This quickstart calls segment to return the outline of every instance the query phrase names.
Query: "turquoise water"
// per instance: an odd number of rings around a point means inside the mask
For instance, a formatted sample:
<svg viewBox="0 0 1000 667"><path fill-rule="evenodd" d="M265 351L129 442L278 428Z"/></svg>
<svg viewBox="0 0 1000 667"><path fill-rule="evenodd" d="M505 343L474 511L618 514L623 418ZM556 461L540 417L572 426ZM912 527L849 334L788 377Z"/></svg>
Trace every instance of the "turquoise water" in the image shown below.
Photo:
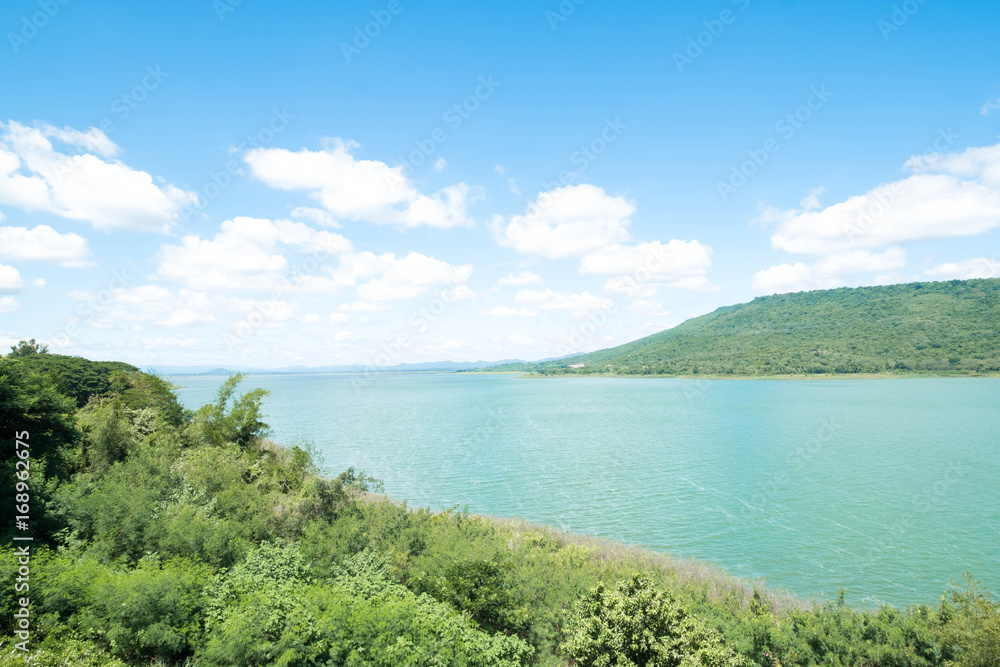
<svg viewBox="0 0 1000 667"><path fill-rule="evenodd" d="M1000 593L1000 381L989 379L937 379L797 381L713 381L599 378L520 379L508 375L386 374L359 388L358 377L345 375L250 376L244 385L272 391L264 405L277 442L310 439L322 452L332 473L353 466L383 479L389 496L435 509L467 505L470 512L512 516L716 563L730 572L808 598L831 599L842 586L853 605L932 603L966 570ZM187 408L210 402L223 377L172 377Z"/></svg>

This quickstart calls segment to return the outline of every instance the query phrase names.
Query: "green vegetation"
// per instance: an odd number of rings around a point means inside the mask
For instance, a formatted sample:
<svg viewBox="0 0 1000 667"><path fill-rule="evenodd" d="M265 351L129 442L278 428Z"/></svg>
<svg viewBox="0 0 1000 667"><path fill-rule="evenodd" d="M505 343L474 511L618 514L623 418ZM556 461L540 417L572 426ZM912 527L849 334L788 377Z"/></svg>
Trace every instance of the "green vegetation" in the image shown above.
<svg viewBox="0 0 1000 667"><path fill-rule="evenodd" d="M746 667L829 665L974 667L1000 664L1000 606L971 580L933 606L856 611L840 600L815 606L773 595L706 566L608 542L574 536L517 521L408 508L373 492L377 482L351 469L332 479L321 476L307 450L270 443L261 410L265 392L238 393L240 376L225 381L215 402L194 412L181 409L166 381L133 369L111 369L103 390L60 379L52 368L79 368L83 375L101 375L107 364L35 352L0 359L0 427L8 440L14 431L30 430L32 533L30 596L31 654L16 651L8 639L0 652L0 666L271 665L293 666L374 665L598 665ZM0 547L4 633L10 638L15 625L17 560L11 546ZM4 462L3 493L12 498L13 460ZM1 525L3 545L12 545L10 520Z"/></svg>
<svg viewBox="0 0 1000 667"><path fill-rule="evenodd" d="M535 364L515 364L493 367L490 371L527 371L546 375L567 374L758 376L836 374L911 374L966 375L1000 373L1000 278L827 290L760 297L749 303L721 308L707 315L689 320L674 328L616 347L562 360Z"/></svg>

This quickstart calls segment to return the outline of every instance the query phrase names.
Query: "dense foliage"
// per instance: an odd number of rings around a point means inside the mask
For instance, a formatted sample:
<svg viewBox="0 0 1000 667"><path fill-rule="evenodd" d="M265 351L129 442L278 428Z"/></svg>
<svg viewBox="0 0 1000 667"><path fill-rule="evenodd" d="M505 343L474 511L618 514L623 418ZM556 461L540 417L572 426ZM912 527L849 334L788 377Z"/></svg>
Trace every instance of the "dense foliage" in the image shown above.
<svg viewBox="0 0 1000 667"><path fill-rule="evenodd" d="M22 344L13 348L9 358L16 358L26 371L46 376L61 393L74 399L79 407L84 406L92 396L107 393L115 371L134 373L138 368L123 362L95 362L83 358L45 353L43 347Z"/></svg>
<svg viewBox="0 0 1000 667"><path fill-rule="evenodd" d="M0 416L5 440L14 429L31 431L32 554L31 589L32 652L27 656L6 644L0 654L0 666L253 665L701 665L716 667L836 665L977 667L1000 664L1000 607L971 581L933 607L855 611L839 600L817 607L777 597L704 566L517 522L406 507L371 492L372 480L351 470L331 479L320 475L306 450L271 444L262 415L263 391L238 394L239 376L224 383L215 402L195 412L182 410L167 382L132 369L111 372L105 390L90 395L83 406L45 367L92 362L54 359L37 365L42 352L0 359ZM10 546L0 547L5 635L14 627L16 559Z"/></svg>
<svg viewBox="0 0 1000 667"><path fill-rule="evenodd" d="M573 374L761 376L795 374L976 374L1000 372L1000 278L825 290L760 297L749 303L721 308L707 315L689 320L676 327L621 346L570 358L536 364L516 364L494 367L490 371L530 371L546 374Z"/></svg>

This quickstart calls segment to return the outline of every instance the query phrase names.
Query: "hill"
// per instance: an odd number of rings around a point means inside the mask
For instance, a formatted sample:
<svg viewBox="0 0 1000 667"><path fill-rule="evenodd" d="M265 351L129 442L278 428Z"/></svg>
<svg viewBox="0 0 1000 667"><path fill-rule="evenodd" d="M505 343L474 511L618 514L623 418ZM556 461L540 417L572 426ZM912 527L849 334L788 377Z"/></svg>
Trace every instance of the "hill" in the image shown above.
<svg viewBox="0 0 1000 667"><path fill-rule="evenodd" d="M83 407L92 396L102 394L110 390L113 372L134 373L139 372L136 367L123 362L111 361L93 361L81 357L53 354L45 353L28 355L18 359L19 363L28 371L46 376L58 388L61 393L74 399L78 407Z"/></svg>
<svg viewBox="0 0 1000 667"><path fill-rule="evenodd" d="M572 358L573 369L568 361L503 365L490 370L530 371L542 374L568 374L762 376L813 374L980 374L1000 372L1000 279L918 283L815 291L759 297L750 302L722 308L668 330L623 345Z"/></svg>

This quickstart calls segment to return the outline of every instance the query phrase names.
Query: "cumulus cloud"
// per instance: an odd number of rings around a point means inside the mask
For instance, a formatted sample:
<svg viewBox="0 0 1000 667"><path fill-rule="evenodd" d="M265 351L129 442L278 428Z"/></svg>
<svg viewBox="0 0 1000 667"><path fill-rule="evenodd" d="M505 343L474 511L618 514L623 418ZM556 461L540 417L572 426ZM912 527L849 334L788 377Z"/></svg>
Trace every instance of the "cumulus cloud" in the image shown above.
<svg viewBox="0 0 1000 667"><path fill-rule="evenodd" d="M568 294L555 292L549 288L542 290L521 290L515 297L515 302L529 308L539 310L570 310L576 313L584 313L597 310L605 310L613 308L615 304L609 299L585 292L578 294Z"/></svg>
<svg viewBox="0 0 1000 667"><path fill-rule="evenodd" d="M11 121L0 125L0 203L12 204L28 210L40 210L71 219L88 221L100 230L133 229L146 231L167 232L179 217L181 209L197 202L197 193L185 191L169 183L156 183L150 174L136 170L113 158L120 150L103 132L95 128L83 132L69 128L58 129L46 124L30 126ZM52 141L60 143L68 152L57 150Z"/></svg>
<svg viewBox="0 0 1000 667"><path fill-rule="evenodd" d="M563 258L581 255L612 244L624 242L631 239L628 228L635 210L634 203L621 197L610 196L601 188L587 184L557 188L540 194L523 215L514 216L508 223L498 220L498 242L521 253L539 255L550 258Z"/></svg>
<svg viewBox="0 0 1000 667"><path fill-rule="evenodd" d="M280 327L286 322L294 318L294 308L293 304L283 299L267 300L233 298L231 302L234 309L240 319L248 322L253 321L255 327Z"/></svg>
<svg viewBox="0 0 1000 667"><path fill-rule="evenodd" d="M773 247L790 253L821 254L857 248L877 248L928 239L968 236L986 233L1000 225L1000 144L970 149L960 153L935 153L910 158L903 167L910 174L903 179L876 187L865 193L827 207L794 209L783 211L771 207L763 209L761 222L778 225L771 239Z"/></svg>
<svg viewBox="0 0 1000 667"><path fill-rule="evenodd" d="M541 284L544 280L537 274L530 271L524 271L515 275L512 273L505 277L500 279L498 283L499 286L521 286L537 284Z"/></svg>
<svg viewBox="0 0 1000 667"><path fill-rule="evenodd" d="M157 275L200 290L253 289L265 289L289 285L289 276L293 268L282 252L284 246L303 251L333 255L349 251L352 247L348 240L336 233L316 230L302 223L283 220L275 221L243 217L222 222L220 232L211 240L192 235L184 237L180 245L166 245L161 248Z"/></svg>
<svg viewBox="0 0 1000 667"><path fill-rule="evenodd" d="M424 225L443 228L471 225L472 221L468 216L467 207L481 196L480 192L463 183L448 186L430 195L421 193L410 180L405 177L401 166L391 167L381 161L357 159L353 153L359 144L335 138L325 142L324 150L316 151L305 149L296 152L278 148L260 148L248 152L244 158L254 177L275 188L292 191L305 190L336 218L413 227Z"/></svg>
<svg viewBox="0 0 1000 667"><path fill-rule="evenodd" d="M0 264L0 293L9 292L17 292L24 288L24 283L19 271L14 267Z"/></svg>
<svg viewBox="0 0 1000 667"><path fill-rule="evenodd" d="M801 262L774 266L756 273L753 279L753 289L760 294L771 294L835 288L844 285L845 276L870 272L887 271L905 266L907 261L905 251L900 248L891 248L882 253L874 253L866 250L848 251L830 254L813 265L809 265Z"/></svg>
<svg viewBox="0 0 1000 667"><path fill-rule="evenodd" d="M388 301L413 298L434 286L447 285L462 286L470 278L473 268L471 264L456 266L418 253L412 252L398 260L393 253L382 256L386 262L385 268L380 276L360 285L357 290L358 298L365 301ZM465 289L471 294L466 285Z"/></svg>
<svg viewBox="0 0 1000 667"><path fill-rule="evenodd" d="M835 280L831 282L827 278L827 284L820 284L815 277L811 266L799 262L794 264L785 264L773 266L757 272L753 278L753 289L759 294L771 294L804 291L815 289L820 289L837 286Z"/></svg>
<svg viewBox="0 0 1000 667"><path fill-rule="evenodd" d="M14 297L0 297L0 314L4 314L13 312L20 308L20 303Z"/></svg>
<svg viewBox="0 0 1000 667"><path fill-rule="evenodd" d="M40 261L55 262L68 267L83 267L93 264L88 260L89 252L87 241L82 237L74 233L61 234L48 225L39 225L32 229L24 227L0 227L0 258L12 261Z"/></svg>
<svg viewBox="0 0 1000 667"><path fill-rule="evenodd" d="M507 306L496 306L488 311L487 315L495 317L528 317L536 315L537 311L526 308L514 308Z"/></svg>
<svg viewBox="0 0 1000 667"><path fill-rule="evenodd" d="M714 288L706 277L711 264L712 248L697 241L672 240L665 244L657 241L630 246L614 244L581 257L581 272L585 274L617 275L618 279L608 284L606 288L612 289L630 276L639 283L665 283L673 287L704 290Z"/></svg>
<svg viewBox="0 0 1000 667"><path fill-rule="evenodd" d="M359 301L345 303L340 305L339 310L346 312L373 312L387 310L392 307L385 304L375 304Z"/></svg>
<svg viewBox="0 0 1000 667"><path fill-rule="evenodd" d="M924 271L924 275L937 279L944 280L958 279L962 280L971 279L995 278L1000 277L1000 262L995 259L981 258L976 258L959 262L952 262L939 265Z"/></svg>
<svg viewBox="0 0 1000 667"><path fill-rule="evenodd" d="M895 247L889 249L882 253L875 253L863 250L849 251L831 253L815 264L815 272L820 275L831 276L848 275L861 273L885 271L904 267L907 262L906 252L901 248Z"/></svg>
<svg viewBox="0 0 1000 667"><path fill-rule="evenodd" d="M297 219L309 221L319 225L328 226L335 228L340 228L340 225L335 221L330 213L320 209L309 207L300 207L294 208L291 212L291 216Z"/></svg>
<svg viewBox="0 0 1000 667"><path fill-rule="evenodd" d="M184 289L174 292L159 285L143 285L132 287L124 287L111 290L111 298L108 304L102 304L96 315L87 325L93 328L106 329L114 328L121 322L135 323L144 326L175 328L189 328L217 321L214 313L219 311L220 304L205 293ZM67 296L77 301L92 302L97 301L98 295L88 291L70 291Z"/></svg>

